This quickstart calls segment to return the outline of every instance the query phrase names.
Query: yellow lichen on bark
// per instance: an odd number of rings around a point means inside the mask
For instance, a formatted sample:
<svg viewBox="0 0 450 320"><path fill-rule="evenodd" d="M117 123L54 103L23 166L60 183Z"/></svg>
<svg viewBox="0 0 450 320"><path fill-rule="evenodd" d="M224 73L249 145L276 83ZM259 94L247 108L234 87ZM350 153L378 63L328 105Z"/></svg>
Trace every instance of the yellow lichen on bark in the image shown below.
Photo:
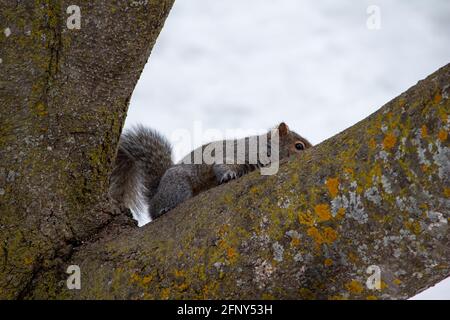
<svg viewBox="0 0 450 320"><path fill-rule="evenodd" d="M326 184L328 191L333 199L336 196L338 192L339 183L339 179L337 178L329 178L326 180Z"/></svg>
<svg viewBox="0 0 450 320"><path fill-rule="evenodd" d="M396 136L392 133L387 133L383 141L383 148L387 150L388 150L392 149L395 145L397 140Z"/></svg>

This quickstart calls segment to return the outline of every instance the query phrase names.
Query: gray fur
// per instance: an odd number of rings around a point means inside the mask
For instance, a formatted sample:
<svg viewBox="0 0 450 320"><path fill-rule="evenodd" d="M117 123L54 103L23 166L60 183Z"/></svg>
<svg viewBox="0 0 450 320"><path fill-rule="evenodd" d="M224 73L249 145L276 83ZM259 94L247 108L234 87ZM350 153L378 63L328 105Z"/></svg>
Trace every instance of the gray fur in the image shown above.
<svg viewBox="0 0 450 320"><path fill-rule="evenodd" d="M227 141L216 141L205 145L193 151L180 162L172 167L164 174L156 194L150 201L149 206L149 214L152 220L171 210L179 204L201 192L221 184L240 177L248 173L264 166L259 160L254 164L250 163L249 159L248 148L245 148L245 154L243 154L244 163L240 164L236 164L237 156L237 152L234 152L233 159L229 159L224 155L223 163L217 163L209 164L205 163L193 164L195 161L194 153L198 152L202 152L209 146L215 144L222 149L227 143ZM301 141L307 149L312 147L311 143L293 131L289 131L286 125L283 123L279 125L280 131L279 160L289 157L300 152L293 149L297 141ZM228 143L237 151L238 140L228 141ZM267 152L270 156L270 135L268 132ZM242 140L248 145L249 137ZM227 160L233 160L230 165Z"/></svg>
<svg viewBox="0 0 450 320"><path fill-rule="evenodd" d="M179 204L201 192L240 177L250 172L265 166L262 158L257 158L255 163L251 162L247 146L244 151L238 149L238 143L243 142L248 146L250 137L238 140L211 142L193 151L179 163L174 166L171 160L171 148L167 140L155 131L142 126L138 126L126 132L121 137L115 167L111 176L110 193L112 198L132 210L135 214L142 211L147 204L150 217L154 219L171 210ZM290 131L285 123L281 123L278 127L279 135L279 160L298 154L300 150L295 150L296 145L301 142L305 149L312 146L308 141L294 132ZM212 164L205 163L193 164L195 159L194 154L199 151L203 153L207 147L213 156L216 151L215 146L222 148L229 145L234 149L233 156L214 159ZM267 133L267 156L271 153L270 133ZM244 153L238 156L239 151ZM243 162L236 163L238 159Z"/></svg>
<svg viewBox="0 0 450 320"><path fill-rule="evenodd" d="M120 138L118 150L114 168L110 180L110 196L116 201L125 207L130 209L135 215L144 210L145 206L156 193L158 188L159 183L166 170L171 167L173 163L171 159L171 147L167 139L154 130L139 125L123 133Z"/></svg>
<svg viewBox="0 0 450 320"><path fill-rule="evenodd" d="M177 165L168 169L161 180L160 185L156 194L150 201L149 206L149 214L152 220L169 211L177 205L194 196L194 192L191 183L191 177L193 177L193 168L188 165Z"/></svg>

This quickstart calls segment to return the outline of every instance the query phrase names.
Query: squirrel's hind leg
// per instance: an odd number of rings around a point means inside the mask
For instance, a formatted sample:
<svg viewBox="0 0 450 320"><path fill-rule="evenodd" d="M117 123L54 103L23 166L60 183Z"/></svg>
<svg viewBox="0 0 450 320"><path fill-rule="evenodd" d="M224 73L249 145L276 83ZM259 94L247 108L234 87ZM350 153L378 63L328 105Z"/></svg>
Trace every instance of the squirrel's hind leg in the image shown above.
<svg viewBox="0 0 450 320"><path fill-rule="evenodd" d="M193 197L193 191L188 174L181 166L175 166L168 169L162 178L158 188L158 190L154 197L149 201L149 214L152 220L160 216L174 208L179 204L192 197Z"/></svg>

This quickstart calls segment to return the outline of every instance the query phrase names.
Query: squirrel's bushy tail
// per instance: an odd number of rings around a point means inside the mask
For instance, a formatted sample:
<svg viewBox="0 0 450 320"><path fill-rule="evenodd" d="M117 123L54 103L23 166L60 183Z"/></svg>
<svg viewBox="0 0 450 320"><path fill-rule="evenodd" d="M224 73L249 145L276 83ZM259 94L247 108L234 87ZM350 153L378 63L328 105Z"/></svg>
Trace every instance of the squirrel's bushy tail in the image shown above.
<svg viewBox="0 0 450 320"><path fill-rule="evenodd" d="M171 157L171 147L167 139L154 130L140 125L126 131L121 135L116 159L110 180L110 195L113 199L132 211L135 217L145 210L145 206L156 193L159 183L166 170L173 164Z"/></svg>

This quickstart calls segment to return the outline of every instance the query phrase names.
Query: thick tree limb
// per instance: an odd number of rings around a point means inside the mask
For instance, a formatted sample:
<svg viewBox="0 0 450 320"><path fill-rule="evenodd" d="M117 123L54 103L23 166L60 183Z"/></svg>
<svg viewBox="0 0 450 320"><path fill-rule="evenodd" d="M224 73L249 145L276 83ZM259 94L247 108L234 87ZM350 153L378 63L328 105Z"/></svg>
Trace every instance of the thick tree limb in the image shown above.
<svg viewBox="0 0 450 320"><path fill-rule="evenodd" d="M110 222L114 215L106 197L108 176L131 94L174 0L116 1L105 0L93 1L82 0L74 1L56 0L22 1L0 0L0 233L0 298L23 298L32 296L33 280L46 270L54 269L70 255L72 248ZM81 10L81 29L68 29L66 20L71 16L66 13L70 5L78 5ZM56 289L47 288L47 295Z"/></svg>
<svg viewBox="0 0 450 320"><path fill-rule="evenodd" d="M299 159L292 159L282 167L277 175L268 177L255 173L202 194L141 229L130 230L118 236L112 235L82 248L71 258L71 263L79 265L82 271L82 289L78 291L62 291L60 297L93 298L240 298L405 299L445 278L450 273L449 198L449 121L450 65L447 65L383 107L368 118L308 151ZM371 290L365 285L371 274L365 273L370 265L381 270L380 290Z"/></svg>

